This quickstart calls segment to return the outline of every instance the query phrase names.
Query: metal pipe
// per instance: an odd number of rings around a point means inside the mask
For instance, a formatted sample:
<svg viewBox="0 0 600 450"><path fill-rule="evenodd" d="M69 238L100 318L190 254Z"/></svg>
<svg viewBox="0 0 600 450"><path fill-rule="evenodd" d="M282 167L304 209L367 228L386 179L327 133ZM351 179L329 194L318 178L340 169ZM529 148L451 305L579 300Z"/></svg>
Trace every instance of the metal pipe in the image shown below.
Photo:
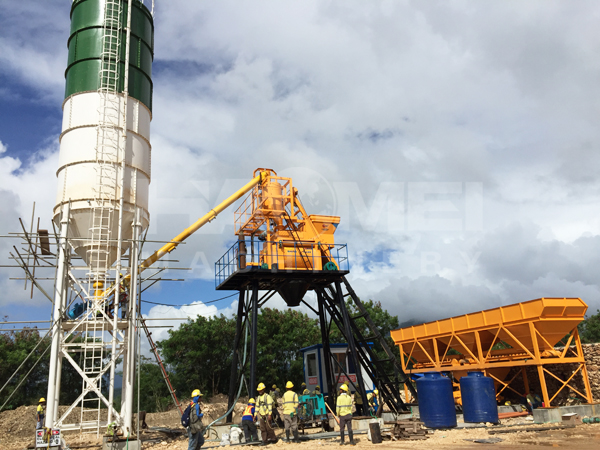
<svg viewBox="0 0 600 450"><path fill-rule="evenodd" d="M129 301L129 320L127 348L127 372L124 372L126 386L125 411L121 411L124 420L123 429L124 435L131 436L132 427L132 421L133 393L135 371L136 340L138 289L138 242L142 225L140 215L140 209L137 207L134 225L134 242L129 253L132 255L131 266L130 298Z"/></svg>
<svg viewBox="0 0 600 450"><path fill-rule="evenodd" d="M47 401L47 408L45 421L45 425L48 429L53 427L58 408L58 399L60 392L60 386L57 386L57 371L60 366L59 361L59 348L61 336L62 312L63 295L65 290L64 286L67 270L67 235L70 212L70 203L66 203L63 208L63 212L61 220L60 240L58 247L58 255L57 272L54 295L53 328L48 382Z"/></svg>

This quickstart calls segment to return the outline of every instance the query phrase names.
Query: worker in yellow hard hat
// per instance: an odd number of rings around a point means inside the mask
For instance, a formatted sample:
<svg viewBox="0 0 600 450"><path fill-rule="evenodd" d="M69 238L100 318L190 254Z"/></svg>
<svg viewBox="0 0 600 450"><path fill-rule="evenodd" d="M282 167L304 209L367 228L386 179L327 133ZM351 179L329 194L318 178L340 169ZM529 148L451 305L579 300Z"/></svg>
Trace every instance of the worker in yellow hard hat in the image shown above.
<svg viewBox="0 0 600 450"><path fill-rule="evenodd" d="M352 424L352 408L353 404L352 399L349 394L349 390L347 384L342 384L339 389L339 394L336 403L336 409L339 420L340 432L340 445L344 445L344 434L345 428L347 428L350 441L349 445L356 445L353 439Z"/></svg>
<svg viewBox="0 0 600 450"><path fill-rule="evenodd" d="M272 397L266 392L266 387L264 383L260 383L257 388L258 394L257 400L258 418L263 445L267 445L269 443L275 443L278 442L271 424L273 403Z"/></svg>
<svg viewBox="0 0 600 450"><path fill-rule="evenodd" d="M368 407L370 412L374 415L378 414L377 413L378 407L378 397L379 391L375 388L373 391L367 394Z"/></svg>
<svg viewBox="0 0 600 450"><path fill-rule="evenodd" d="M36 413L36 430L41 429L44 427L44 423L45 413L46 402L45 398L40 398L37 408Z"/></svg>
<svg viewBox="0 0 600 450"><path fill-rule="evenodd" d="M283 414L286 438L288 443L290 440L290 432L293 433L294 439L295 442L299 442L297 410L299 402L297 393L293 391L294 386L292 382L288 381L286 384L286 391L283 395L282 399L283 403Z"/></svg>
<svg viewBox="0 0 600 450"><path fill-rule="evenodd" d="M192 399L190 403L190 409L189 416L190 420L188 428L188 438L189 436L188 450L197 450L201 448L204 443L204 428L202 422L203 414L200 407L200 403L202 402L202 394L199 389L195 389L191 395Z"/></svg>
<svg viewBox="0 0 600 450"><path fill-rule="evenodd" d="M310 395L310 391L307 388L306 382L305 384L304 381L301 385L302 393L302 395Z"/></svg>
<svg viewBox="0 0 600 450"><path fill-rule="evenodd" d="M258 436L256 424L255 425L256 419L255 400L254 398L250 398L247 406L244 411L241 422L244 433L246 443L254 442L258 442Z"/></svg>
<svg viewBox="0 0 600 450"><path fill-rule="evenodd" d="M313 395L320 395L321 393L320 387L318 384L315 388L315 390L310 394Z"/></svg>

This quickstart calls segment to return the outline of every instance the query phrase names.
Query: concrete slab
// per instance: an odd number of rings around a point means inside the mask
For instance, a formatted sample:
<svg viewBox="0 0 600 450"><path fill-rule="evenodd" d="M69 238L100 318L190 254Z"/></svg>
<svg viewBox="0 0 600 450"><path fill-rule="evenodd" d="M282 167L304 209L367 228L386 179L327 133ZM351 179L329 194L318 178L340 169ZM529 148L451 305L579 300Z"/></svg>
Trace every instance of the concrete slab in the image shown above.
<svg viewBox="0 0 600 450"><path fill-rule="evenodd" d="M562 423L562 413L559 408L538 408L533 410L534 423L538 424L545 423Z"/></svg>
<svg viewBox="0 0 600 450"><path fill-rule="evenodd" d="M498 406L498 414L502 413L521 412L522 408L520 404L518 405L502 405Z"/></svg>
<svg viewBox="0 0 600 450"><path fill-rule="evenodd" d="M105 437L103 439L102 450L142 450L142 441L138 442L137 440L131 440L127 441L126 439L120 439L115 442L111 442L113 438Z"/></svg>
<svg viewBox="0 0 600 450"><path fill-rule="evenodd" d="M584 405L562 406L558 408L561 412L562 415L571 413L575 413L582 417L586 416L591 417L595 415L594 410L594 405L590 404Z"/></svg>

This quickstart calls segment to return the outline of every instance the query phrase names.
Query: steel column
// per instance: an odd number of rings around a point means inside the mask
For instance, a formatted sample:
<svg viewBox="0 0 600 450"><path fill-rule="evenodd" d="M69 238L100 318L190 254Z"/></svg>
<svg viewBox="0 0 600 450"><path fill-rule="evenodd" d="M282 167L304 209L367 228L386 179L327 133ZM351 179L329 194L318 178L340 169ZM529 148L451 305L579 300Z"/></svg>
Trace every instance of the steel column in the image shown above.
<svg viewBox="0 0 600 450"><path fill-rule="evenodd" d="M257 356L257 336L258 304L259 301L258 296L258 283L254 282L252 285L252 299L251 303L252 307L251 334L251 351L250 374L250 384L249 395L256 397L256 389L257 385L256 378Z"/></svg>
<svg viewBox="0 0 600 450"><path fill-rule="evenodd" d="M321 291L317 291L317 295L319 312L319 319L323 349L325 376L325 381L327 388L329 405L333 408L334 404L334 397L336 386L333 381L333 375L331 363L331 356L329 335L327 323L327 318L325 310L324 301Z"/></svg>
<svg viewBox="0 0 600 450"><path fill-rule="evenodd" d="M67 272L67 260L68 252L67 236L70 212L70 205L68 202L63 208L63 213L60 225L60 239L58 243L58 256L54 298L53 326L47 396L47 407L45 421L46 428L52 428L57 416L60 391L60 386L57 382L60 378L58 371L61 367L59 360L59 348L62 337L62 320L63 304L65 297L66 287L65 283Z"/></svg>
<svg viewBox="0 0 600 450"><path fill-rule="evenodd" d="M236 322L236 333L233 346L231 371L228 404L228 411L234 403L235 397L239 356L239 348L242 332L242 325L243 321L245 300L244 296L245 290L239 290L238 308ZM232 422L233 418L233 410L227 417L227 422Z"/></svg>

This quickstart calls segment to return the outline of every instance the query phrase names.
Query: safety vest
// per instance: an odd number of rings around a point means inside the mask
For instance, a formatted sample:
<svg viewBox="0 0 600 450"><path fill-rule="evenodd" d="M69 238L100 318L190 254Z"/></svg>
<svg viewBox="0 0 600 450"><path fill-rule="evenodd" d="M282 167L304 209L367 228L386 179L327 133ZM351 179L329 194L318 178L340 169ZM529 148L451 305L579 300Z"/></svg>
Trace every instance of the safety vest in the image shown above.
<svg viewBox="0 0 600 450"><path fill-rule="evenodd" d="M268 394L264 394L259 396L257 401L258 411L261 416L271 415L272 411L273 401L272 397Z"/></svg>
<svg viewBox="0 0 600 450"><path fill-rule="evenodd" d="M283 402L283 414L288 415L294 413L299 404L298 399L298 395L294 392L289 390L284 393L282 398Z"/></svg>
<svg viewBox="0 0 600 450"><path fill-rule="evenodd" d="M372 392L367 395L368 404L371 406L378 406L378 403L377 396Z"/></svg>
<svg viewBox="0 0 600 450"><path fill-rule="evenodd" d="M248 405L244 411L243 415L242 420L253 420L255 415L255 406L253 405Z"/></svg>
<svg viewBox="0 0 600 450"><path fill-rule="evenodd" d="M352 398L348 394L344 392L338 396L336 406L337 411L337 415L341 417L352 413L352 404L353 406Z"/></svg>

